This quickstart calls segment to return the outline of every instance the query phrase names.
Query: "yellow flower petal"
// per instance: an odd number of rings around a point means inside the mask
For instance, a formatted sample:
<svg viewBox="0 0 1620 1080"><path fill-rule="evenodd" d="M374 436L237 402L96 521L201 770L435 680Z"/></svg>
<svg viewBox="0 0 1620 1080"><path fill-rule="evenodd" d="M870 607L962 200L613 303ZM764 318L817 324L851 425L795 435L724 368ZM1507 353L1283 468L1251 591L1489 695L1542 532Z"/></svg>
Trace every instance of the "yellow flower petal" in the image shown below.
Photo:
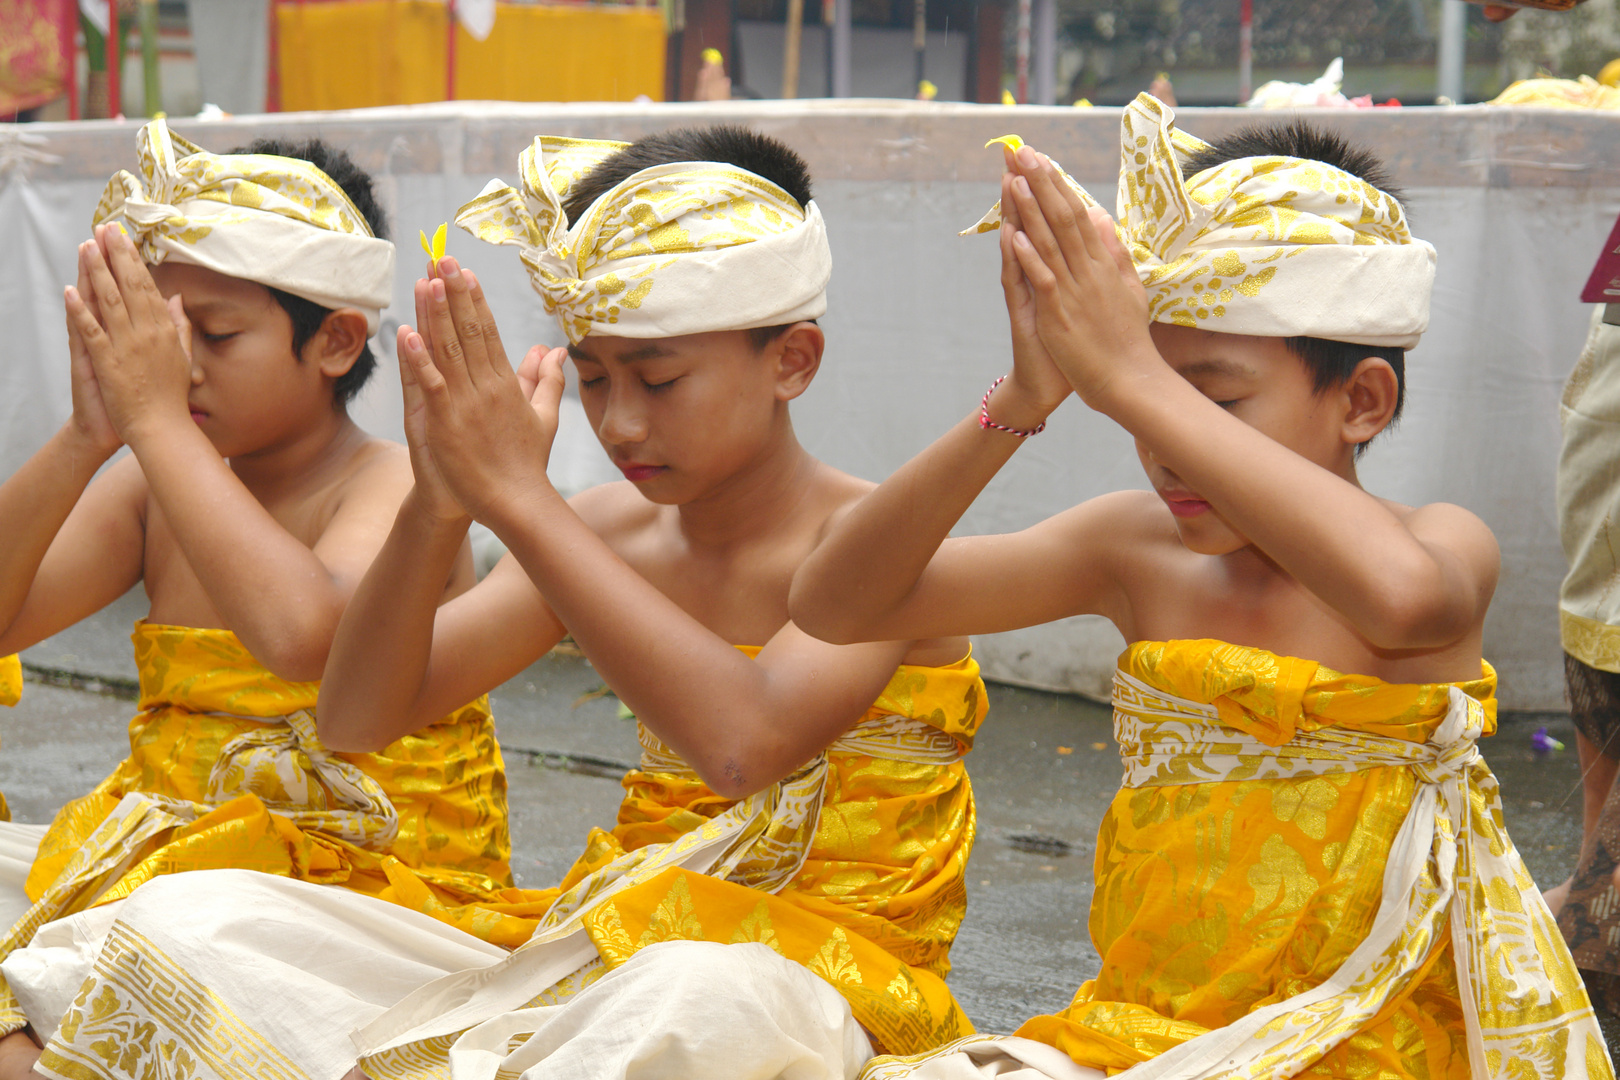
<svg viewBox="0 0 1620 1080"><path fill-rule="evenodd" d="M985 145L985 148L998 144L1003 144L1015 152L1022 148L1024 143L1021 137L1015 134L1009 134L989 140Z"/></svg>
<svg viewBox="0 0 1620 1080"><path fill-rule="evenodd" d="M430 242L425 232L419 230L420 243L423 250L434 263L444 256L447 237L447 223L441 223Z"/></svg>
<svg viewBox="0 0 1620 1080"><path fill-rule="evenodd" d="M702 61L706 63L717 64L722 63L723 59L721 52L716 48L710 47L704 49L701 54Z"/></svg>
<svg viewBox="0 0 1620 1080"><path fill-rule="evenodd" d="M1017 102L1010 90L1003 88L1001 98L1001 104L1005 106L1016 105Z"/></svg>

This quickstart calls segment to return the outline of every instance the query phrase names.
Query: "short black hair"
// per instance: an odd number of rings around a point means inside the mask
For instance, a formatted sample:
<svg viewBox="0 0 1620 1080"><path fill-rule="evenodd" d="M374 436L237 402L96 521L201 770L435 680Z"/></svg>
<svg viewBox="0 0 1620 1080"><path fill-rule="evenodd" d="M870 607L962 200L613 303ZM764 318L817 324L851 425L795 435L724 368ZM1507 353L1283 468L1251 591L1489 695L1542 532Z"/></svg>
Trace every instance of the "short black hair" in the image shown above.
<svg viewBox="0 0 1620 1080"><path fill-rule="evenodd" d="M378 239L388 239L387 217L377 199L372 176L355 164L346 152L319 138L300 141L275 138L259 138L247 145L232 149L227 153L279 156L307 161L326 174L343 190ZM294 355L301 357L303 348L318 331L331 309L273 287L267 286L278 303L287 313L292 323ZM368 339L350 369L336 380L333 387L335 404L345 406L357 395L375 371L377 359Z"/></svg>
<svg viewBox="0 0 1620 1080"><path fill-rule="evenodd" d="M781 141L738 125L717 125L676 129L641 138L608 157L573 182L562 207L569 224L576 223L596 200L637 172L665 164L706 161L730 164L764 178L779 186L803 208L813 199L810 170L801 156ZM793 323L748 329L750 343L758 353L784 333Z"/></svg>
<svg viewBox="0 0 1620 1080"><path fill-rule="evenodd" d="M1234 160L1251 157L1280 156L1321 162L1347 172L1400 203L1404 214L1404 193L1393 184L1387 167L1378 156L1334 133L1298 119L1281 123L1251 126L1219 139L1182 161L1184 179ZM1304 363L1312 376L1314 391L1321 393L1346 383L1364 357L1379 357L1391 365L1397 380L1396 405L1387 428L1396 425L1405 403L1404 348L1363 345L1313 337L1297 336L1285 339L1285 346ZM1357 448L1358 455L1366 449L1367 442Z"/></svg>

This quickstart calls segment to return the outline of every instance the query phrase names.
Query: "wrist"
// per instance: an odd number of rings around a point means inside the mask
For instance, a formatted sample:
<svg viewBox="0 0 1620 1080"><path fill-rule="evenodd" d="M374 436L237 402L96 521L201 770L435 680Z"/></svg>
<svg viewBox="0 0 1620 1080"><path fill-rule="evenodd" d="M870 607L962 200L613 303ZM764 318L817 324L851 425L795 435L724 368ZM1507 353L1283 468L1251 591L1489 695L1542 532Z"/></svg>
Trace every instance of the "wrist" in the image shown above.
<svg viewBox="0 0 1620 1080"><path fill-rule="evenodd" d="M121 444L115 443L110 445L96 438L70 418L59 431L56 438L59 447L67 456L76 472L83 471L87 477L91 475L111 458Z"/></svg>
<svg viewBox="0 0 1620 1080"><path fill-rule="evenodd" d="M189 412L183 409L149 409L140 415L127 420L117 432L125 444L138 453L143 446L187 429L201 433L192 419Z"/></svg>
<svg viewBox="0 0 1620 1080"><path fill-rule="evenodd" d="M513 484L493 497L474 514L475 518L504 540L511 533L529 531L535 521L560 507L566 507L566 502L550 483L546 475L542 474L537 478L521 484Z"/></svg>
<svg viewBox="0 0 1620 1080"><path fill-rule="evenodd" d="M472 516L458 506L454 512L449 512L441 505L436 505L424 495L420 487L413 487L401 505L401 515L407 517L431 538L448 540L453 539L458 545L473 521Z"/></svg>
<svg viewBox="0 0 1620 1080"><path fill-rule="evenodd" d="M1045 405L1018 383L1016 372L996 381L981 402L980 425L984 428L991 428L1026 437L1037 433L1044 428L1045 420L1055 406Z"/></svg>

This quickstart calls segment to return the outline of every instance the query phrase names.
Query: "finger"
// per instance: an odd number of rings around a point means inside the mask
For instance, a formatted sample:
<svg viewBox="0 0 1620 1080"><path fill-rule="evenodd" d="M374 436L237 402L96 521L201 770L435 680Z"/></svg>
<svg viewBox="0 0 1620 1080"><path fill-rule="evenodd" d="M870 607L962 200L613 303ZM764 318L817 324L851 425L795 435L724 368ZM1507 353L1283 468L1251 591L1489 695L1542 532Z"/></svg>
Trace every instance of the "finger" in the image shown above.
<svg viewBox="0 0 1620 1080"><path fill-rule="evenodd" d="M1034 202L1058 246L1071 273L1078 278L1094 255L1094 251L1086 246L1081 234L1076 231L1076 223L1085 216L1083 204L1077 211L1060 190L1069 188L1047 158L1026 147L1020 151L1018 157L1022 175L1027 184ZM1032 226L1030 205L1021 204L1020 209L1024 216L1025 231L1043 254L1042 239Z"/></svg>
<svg viewBox="0 0 1620 1080"><path fill-rule="evenodd" d="M539 364L537 384L529 399L535 412L544 417L555 418L559 412L561 400L565 387L564 361L567 355L564 349L553 349L546 353Z"/></svg>
<svg viewBox="0 0 1620 1080"><path fill-rule="evenodd" d="M81 297L93 314L99 316L99 308L90 276L88 258L89 252L96 248L96 241L90 240L80 244L78 251L78 269L77 288Z"/></svg>
<svg viewBox="0 0 1620 1080"><path fill-rule="evenodd" d="M1000 279L1009 308L1019 308L1028 302L1029 294L1028 284L1022 267L1014 250L1014 239L1019 231L1004 220L998 235L1002 264Z"/></svg>
<svg viewBox="0 0 1620 1080"><path fill-rule="evenodd" d="M512 370L493 315L476 274L470 270L462 269L461 275L467 286L467 294L480 328L487 358L493 372L503 379L509 376Z"/></svg>
<svg viewBox="0 0 1620 1080"><path fill-rule="evenodd" d="M188 363L192 361L193 337L193 328L185 311L182 297L178 292L167 298L166 307L168 316L178 335L182 350Z"/></svg>
<svg viewBox="0 0 1620 1080"><path fill-rule="evenodd" d="M455 259L447 256L439 260L438 268L444 285L447 305L457 339L460 343L469 378L475 385L488 380L492 373L488 358L485 331L469 295L468 282Z"/></svg>
<svg viewBox="0 0 1620 1080"><path fill-rule="evenodd" d="M1051 301L1057 291L1058 279L1051 267L1042 259L1026 233L1020 232L1013 237L1013 250L1026 279L1031 293L1038 306Z"/></svg>
<svg viewBox="0 0 1620 1080"><path fill-rule="evenodd" d="M450 312L446 282L441 276L428 283L427 324L433 345L429 353L434 365L444 378L447 388L470 388L472 384L469 374L467 360Z"/></svg>
<svg viewBox="0 0 1620 1080"><path fill-rule="evenodd" d="M127 334L130 328L130 319L124 297L106 261L105 250L107 243L104 235L111 226L101 226L98 230L98 242L86 252L86 269L97 303L102 325L106 328L106 337L115 339L122 334Z"/></svg>
<svg viewBox="0 0 1620 1080"><path fill-rule="evenodd" d="M1017 234L1026 238L1035 253L1048 267L1056 279L1063 281L1073 280L1073 275L1062 247L1047 220L1042 207L1035 198L1027 177L1020 175L1013 179L1011 186L1015 203L1018 207L1023 227Z"/></svg>
<svg viewBox="0 0 1620 1080"><path fill-rule="evenodd" d="M419 279L415 284L413 292L416 317L416 332L423 338L426 348L431 352L433 345L431 336L427 328L429 316L430 284L430 279Z"/></svg>
<svg viewBox="0 0 1620 1080"><path fill-rule="evenodd" d="M517 376L521 392L526 400L531 398L538 384L541 364L548 350L544 345L534 345L526 354L517 371Z"/></svg>
<svg viewBox="0 0 1620 1080"><path fill-rule="evenodd" d="M421 391L423 405L432 410L448 388L447 381L419 333L409 327L402 327L398 341L400 357L410 366L412 383Z"/></svg>
<svg viewBox="0 0 1620 1080"><path fill-rule="evenodd" d="M132 322L151 320L167 323L168 319L165 301L152 278L133 241L123 230L119 229L109 234L108 263L123 295Z"/></svg>
<svg viewBox="0 0 1620 1080"><path fill-rule="evenodd" d="M1002 177L1001 214L1003 223L1010 223L1014 232L1022 229L1022 223L1013 194L1012 184L1018 174L1015 170L1009 170ZM1011 157L1010 151L1008 155L1010 161Z"/></svg>
<svg viewBox="0 0 1620 1080"><path fill-rule="evenodd" d="M1122 275L1133 278L1137 277L1134 261L1120 238L1110 215L1100 207L1090 207L1087 217L1089 224L1095 230L1101 245L1113 259L1116 267Z"/></svg>
<svg viewBox="0 0 1620 1080"><path fill-rule="evenodd" d="M70 286L65 289L64 298L68 321L77 331L79 338L92 362L99 361L108 351L110 344L107 333L93 315L75 287Z"/></svg>
<svg viewBox="0 0 1620 1080"><path fill-rule="evenodd" d="M399 367L405 412L408 416L422 405L422 392L416 379L414 367L407 358L408 340L414 332L411 327L402 325L397 331L396 342L396 356Z"/></svg>

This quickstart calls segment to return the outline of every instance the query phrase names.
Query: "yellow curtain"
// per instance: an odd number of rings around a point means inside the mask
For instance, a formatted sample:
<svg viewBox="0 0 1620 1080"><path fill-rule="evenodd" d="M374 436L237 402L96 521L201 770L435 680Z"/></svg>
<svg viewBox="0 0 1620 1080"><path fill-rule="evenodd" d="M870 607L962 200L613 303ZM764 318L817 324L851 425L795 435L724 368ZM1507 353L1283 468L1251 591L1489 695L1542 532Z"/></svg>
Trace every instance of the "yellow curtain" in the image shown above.
<svg viewBox="0 0 1620 1080"><path fill-rule="evenodd" d="M483 43L456 27L456 98L469 100L566 101L629 101L640 95L663 100L666 28L658 8L529 5L499 3L493 31ZM438 0L334 0L310 3L282 3L277 7L282 108L289 111L354 108L445 100L446 95L448 7Z"/></svg>

